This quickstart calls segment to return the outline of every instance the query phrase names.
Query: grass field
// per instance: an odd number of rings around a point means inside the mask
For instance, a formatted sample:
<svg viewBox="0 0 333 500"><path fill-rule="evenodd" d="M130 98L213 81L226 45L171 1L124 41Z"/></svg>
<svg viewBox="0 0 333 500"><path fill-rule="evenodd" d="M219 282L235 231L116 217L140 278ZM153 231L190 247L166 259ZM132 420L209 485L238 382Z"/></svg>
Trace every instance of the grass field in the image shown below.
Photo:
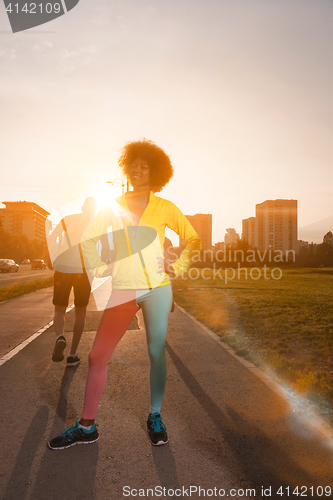
<svg viewBox="0 0 333 500"><path fill-rule="evenodd" d="M333 269L282 269L282 277L277 270L272 277L270 270L256 269L250 274L250 269L239 272L236 269L234 279L232 270L216 272L205 269L203 278L201 270L193 269L191 273L193 279L178 278L173 282L174 296L177 303L217 334L239 354L261 368L279 381L287 383L290 387L318 404L322 413L333 420Z"/></svg>
<svg viewBox="0 0 333 500"><path fill-rule="evenodd" d="M25 283L13 285L6 287L0 288L0 302L6 300L7 300L35 291L39 289L48 287L53 285L53 276L49 278L40 279Z"/></svg>

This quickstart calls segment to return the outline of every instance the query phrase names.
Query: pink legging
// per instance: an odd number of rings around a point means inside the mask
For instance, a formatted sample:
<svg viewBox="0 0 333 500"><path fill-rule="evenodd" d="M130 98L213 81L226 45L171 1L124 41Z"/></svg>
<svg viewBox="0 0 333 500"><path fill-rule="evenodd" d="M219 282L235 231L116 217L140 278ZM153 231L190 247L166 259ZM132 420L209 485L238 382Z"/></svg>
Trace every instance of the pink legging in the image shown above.
<svg viewBox="0 0 333 500"><path fill-rule="evenodd" d="M94 420L96 415L98 406L107 380L107 364L117 344L126 331L136 312L142 307L146 331L148 350L150 361L150 388L151 412L159 412L165 391L166 377L165 342L169 315L171 310L172 302L172 295L171 284L141 293L144 294L137 298L134 290L128 297L128 292L116 291L112 293L108 308L104 311L89 358L89 367L82 418L88 420ZM122 304L121 295L127 292L127 298L136 297Z"/></svg>

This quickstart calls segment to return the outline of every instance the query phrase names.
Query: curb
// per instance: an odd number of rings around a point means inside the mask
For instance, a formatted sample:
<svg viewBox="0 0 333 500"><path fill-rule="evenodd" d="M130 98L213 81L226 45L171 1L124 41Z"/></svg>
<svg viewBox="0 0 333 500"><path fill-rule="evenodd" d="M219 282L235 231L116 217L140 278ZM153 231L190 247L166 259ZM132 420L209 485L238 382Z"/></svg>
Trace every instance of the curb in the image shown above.
<svg viewBox="0 0 333 500"><path fill-rule="evenodd" d="M176 303L176 307L189 318L202 330L221 346L225 350L273 391L290 405L291 411L293 414L297 414L297 410L293 408L293 400L295 397L291 391L277 383L276 381L252 363L237 355L232 348L220 339L220 337L200 322L183 308ZM321 417L317 415L310 416L312 417L307 416L302 418L302 423L306 424L318 433L322 439L326 440L326 445L333 449L333 428Z"/></svg>

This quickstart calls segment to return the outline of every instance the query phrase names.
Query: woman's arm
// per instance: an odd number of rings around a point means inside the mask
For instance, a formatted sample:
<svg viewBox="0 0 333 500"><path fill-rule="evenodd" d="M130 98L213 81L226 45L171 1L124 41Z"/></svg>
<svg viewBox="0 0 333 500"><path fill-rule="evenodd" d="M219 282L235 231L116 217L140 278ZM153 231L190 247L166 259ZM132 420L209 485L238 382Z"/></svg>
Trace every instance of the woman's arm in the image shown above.
<svg viewBox="0 0 333 500"><path fill-rule="evenodd" d="M176 276L183 273L186 273L189 269L191 265L193 253L195 251L200 251L202 247L201 240L192 226L185 216L175 205L171 204L173 208L171 215L170 223L168 223L168 227L174 231L184 240L186 245L185 248L176 262L169 265L173 269Z"/></svg>

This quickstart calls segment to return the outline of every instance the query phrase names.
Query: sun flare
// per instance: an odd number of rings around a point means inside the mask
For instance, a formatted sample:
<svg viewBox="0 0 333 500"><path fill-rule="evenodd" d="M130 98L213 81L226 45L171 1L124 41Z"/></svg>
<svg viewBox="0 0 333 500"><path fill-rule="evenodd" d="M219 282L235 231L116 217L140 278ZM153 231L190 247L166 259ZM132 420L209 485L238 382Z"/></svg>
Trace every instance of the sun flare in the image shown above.
<svg viewBox="0 0 333 500"><path fill-rule="evenodd" d="M98 187L94 193L94 197L96 198L97 202L97 210L111 205L114 200L122 194L122 186L119 184L106 183L105 185Z"/></svg>

